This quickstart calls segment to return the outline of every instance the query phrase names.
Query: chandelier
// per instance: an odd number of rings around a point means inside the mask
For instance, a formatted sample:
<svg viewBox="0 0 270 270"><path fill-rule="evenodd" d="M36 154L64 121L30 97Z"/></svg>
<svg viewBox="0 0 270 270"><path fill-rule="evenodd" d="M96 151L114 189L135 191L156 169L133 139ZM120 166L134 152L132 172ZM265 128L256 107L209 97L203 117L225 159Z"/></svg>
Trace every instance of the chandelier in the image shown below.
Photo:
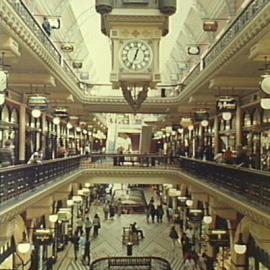
<svg viewBox="0 0 270 270"><path fill-rule="evenodd" d="M142 86L137 86L136 84L132 85L127 85L126 83L122 82L121 85L123 95L125 99L134 111L137 111L145 100L146 100L148 91L148 84L146 83Z"/></svg>

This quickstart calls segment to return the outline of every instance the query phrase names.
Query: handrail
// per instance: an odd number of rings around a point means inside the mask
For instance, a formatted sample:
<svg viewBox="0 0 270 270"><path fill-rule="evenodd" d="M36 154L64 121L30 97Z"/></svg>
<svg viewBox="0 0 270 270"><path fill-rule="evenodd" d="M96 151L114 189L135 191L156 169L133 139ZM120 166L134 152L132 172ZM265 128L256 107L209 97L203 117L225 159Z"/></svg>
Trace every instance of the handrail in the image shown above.
<svg viewBox="0 0 270 270"><path fill-rule="evenodd" d="M102 257L97 259L92 262L90 266L90 270L104 270L98 266L102 263L108 265L110 260L119 260L119 265L116 264L115 266L137 266L133 263L139 262L145 260L148 262L146 263L150 262L150 265L151 269L156 270L161 269L156 267L159 267L157 266L154 268L152 268L152 264L156 263L162 265L162 270L172 270L169 262L165 259L161 257L152 256L146 257L148 256L137 257L131 256L133 257L122 256L118 256L120 257ZM121 262L127 263L128 264L121 264ZM142 265L143 264L138 264L138 266ZM130 263L129 265L128 263L129 261Z"/></svg>
<svg viewBox="0 0 270 270"><path fill-rule="evenodd" d="M247 5L240 13L237 17L234 18L222 35L215 43L213 43L205 55L202 59L204 63L204 69L211 63L213 59L216 59L216 56L236 37L249 23L266 5L270 3L268 0L251 0ZM184 80L183 83L186 84L190 83L193 79L197 77L200 67L200 63L198 63L194 69L190 72ZM252 13L251 15L250 17L250 13Z"/></svg>
<svg viewBox="0 0 270 270"><path fill-rule="evenodd" d="M66 175L78 169L79 169L81 159L83 159L83 156L73 156L75 157L64 158L42 162L41 164L31 165L26 164L22 165L6 167L0 169L0 204L16 198L26 192L28 192L60 176Z"/></svg>
<svg viewBox="0 0 270 270"><path fill-rule="evenodd" d="M15 0L17 1L11 0L7 0L21 18L23 21L32 31L39 40L52 55L54 57L56 57L58 63L61 64L61 59L62 57L60 53L56 47L41 27L40 25L35 18L28 9L24 2L21 0Z"/></svg>

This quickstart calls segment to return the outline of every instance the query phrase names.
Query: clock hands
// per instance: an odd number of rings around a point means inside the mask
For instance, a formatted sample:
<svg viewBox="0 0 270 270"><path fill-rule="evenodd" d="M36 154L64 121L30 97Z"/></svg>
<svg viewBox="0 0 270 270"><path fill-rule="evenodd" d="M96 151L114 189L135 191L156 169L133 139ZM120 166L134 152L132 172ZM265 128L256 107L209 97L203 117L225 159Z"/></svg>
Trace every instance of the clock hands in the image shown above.
<svg viewBox="0 0 270 270"><path fill-rule="evenodd" d="M132 65L133 64L137 57L139 50L139 48L137 48L133 59L132 61Z"/></svg>

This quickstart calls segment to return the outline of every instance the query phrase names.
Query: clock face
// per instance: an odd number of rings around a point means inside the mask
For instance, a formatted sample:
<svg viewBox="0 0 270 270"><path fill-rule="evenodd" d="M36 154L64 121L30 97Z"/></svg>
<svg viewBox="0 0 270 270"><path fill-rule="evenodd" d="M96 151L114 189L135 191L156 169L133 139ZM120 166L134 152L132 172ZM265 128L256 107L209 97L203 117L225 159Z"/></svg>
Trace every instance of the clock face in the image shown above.
<svg viewBox="0 0 270 270"><path fill-rule="evenodd" d="M153 56L152 49L146 42L139 40L134 40L128 42L124 44L120 52L121 53L120 57L123 64L126 68L132 71L139 71L145 69L150 66Z"/></svg>

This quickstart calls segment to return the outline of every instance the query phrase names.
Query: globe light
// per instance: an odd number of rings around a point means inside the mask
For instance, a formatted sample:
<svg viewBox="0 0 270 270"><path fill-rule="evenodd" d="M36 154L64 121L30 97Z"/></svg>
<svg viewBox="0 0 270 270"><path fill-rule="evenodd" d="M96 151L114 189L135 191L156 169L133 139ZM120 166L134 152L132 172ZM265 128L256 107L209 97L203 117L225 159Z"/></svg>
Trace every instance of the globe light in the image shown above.
<svg viewBox="0 0 270 270"><path fill-rule="evenodd" d="M270 75L265 75L263 76L264 78L261 83L261 87L262 91L266 93L266 94L270 94Z"/></svg>
<svg viewBox="0 0 270 270"><path fill-rule="evenodd" d="M85 136L87 133L87 132L84 128L83 133Z"/></svg>
<svg viewBox="0 0 270 270"><path fill-rule="evenodd" d="M5 102L5 94L2 94L1 92L0 97L0 105L3 105Z"/></svg>
<svg viewBox="0 0 270 270"><path fill-rule="evenodd" d="M239 233L239 237L238 241L234 244L234 249L237 254L245 254L247 250L247 245L243 242L242 237L242 233Z"/></svg>
<svg viewBox="0 0 270 270"><path fill-rule="evenodd" d="M76 127L76 131L79 132L81 132L81 128L80 127Z"/></svg>
<svg viewBox="0 0 270 270"><path fill-rule="evenodd" d="M58 215L56 214L51 214L53 215L49 215L49 220L52 224L53 223L57 222L58 218Z"/></svg>
<svg viewBox="0 0 270 270"><path fill-rule="evenodd" d="M82 198L81 196L73 196L72 199L74 203L81 203L83 199Z"/></svg>
<svg viewBox="0 0 270 270"><path fill-rule="evenodd" d="M265 110L269 110L270 108L270 98L261 98L260 103L261 107Z"/></svg>
<svg viewBox="0 0 270 270"><path fill-rule="evenodd" d="M70 200L67 200L67 205L68 207L72 207L74 205L74 201L72 199L68 199Z"/></svg>
<svg viewBox="0 0 270 270"><path fill-rule="evenodd" d="M39 118L41 115L41 111L38 109L33 109L31 113L34 118Z"/></svg>
<svg viewBox="0 0 270 270"><path fill-rule="evenodd" d="M85 187L88 188L90 188L91 184L89 183L85 183Z"/></svg>
<svg viewBox="0 0 270 270"><path fill-rule="evenodd" d="M29 242L20 242L22 243L18 243L17 247L17 251L20 253L24 254L29 252L31 249L31 243Z"/></svg>
<svg viewBox="0 0 270 270"><path fill-rule="evenodd" d="M67 125L67 129L71 129L73 127L71 123L68 122Z"/></svg>
<svg viewBox="0 0 270 270"><path fill-rule="evenodd" d="M178 131L179 134L182 134L183 132L183 128L179 128Z"/></svg>
<svg viewBox="0 0 270 270"><path fill-rule="evenodd" d="M60 124L60 118L58 117L54 117L53 120L53 124L58 125Z"/></svg>
<svg viewBox="0 0 270 270"><path fill-rule="evenodd" d="M189 125L188 128L189 131L191 131L195 128L194 127L193 125Z"/></svg>
<svg viewBox="0 0 270 270"><path fill-rule="evenodd" d="M229 121L231 119L232 115L232 113L230 112L224 112L222 113L222 117L225 121Z"/></svg>
<svg viewBox="0 0 270 270"><path fill-rule="evenodd" d="M208 120L202 120L201 122L201 126L206 127L207 127L209 123Z"/></svg>
<svg viewBox="0 0 270 270"><path fill-rule="evenodd" d="M189 207L191 207L193 204L193 200L191 199L187 199L186 201L186 205Z"/></svg>
<svg viewBox="0 0 270 270"><path fill-rule="evenodd" d="M208 215L205 215L203 218L203 222L206 224L211 224L212 222L212 216Z"/></svg>

